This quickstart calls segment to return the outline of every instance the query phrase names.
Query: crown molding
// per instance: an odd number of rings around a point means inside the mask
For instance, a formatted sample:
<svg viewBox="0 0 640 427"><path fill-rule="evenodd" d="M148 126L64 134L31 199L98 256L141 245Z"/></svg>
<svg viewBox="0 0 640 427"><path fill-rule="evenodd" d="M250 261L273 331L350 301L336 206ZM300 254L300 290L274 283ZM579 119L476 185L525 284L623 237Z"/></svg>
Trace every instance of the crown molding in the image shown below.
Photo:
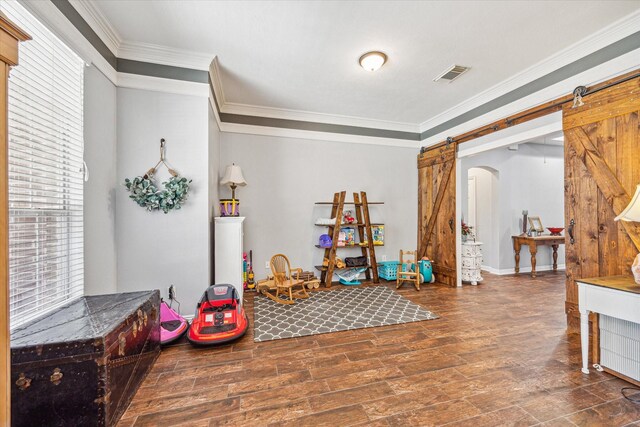
<svg viewBox="0 0 640 427"><path fill-rule="evenodd" d="M593 67L562 81L547 87L539 91L465 122L437 134L431 136L421 141L422 146L427 147L437 144L452 135L459 135L501 119L522 112L536 105L540 105L571 93L576 86L583 85L589 86L640 68L640 48L634 50L597 66Z"/></svg>
<svg viewBox="0 0 640 427"><path fill-rule="evenodd" d="M406 123L250 105L228 102L223 89L218 61L213 54L186 51L150 44L123 41L93 0L67 0L98 36L116 56L126 59L201 70L208 70L219 109L215 108L217 121L219 112L224 113L280 119L413 132L422 132L456 117L536 79L635 33L640 26L640 10L629 15L613 24L493 87L420 124ZM172 80L117 72L50 1L18 0L80 55L87 62L93 64L117 86L201 96L210 92L201 88L207 84L188 82L176 82ZM411 141L390 139L382 145L411 146L430 145L439 141L446 135L458 134L570 92L578 84L591 84L638 66L640 62L640 48L620 56L513 102L427 138L420 143ZM379 143L382 138L288 129L281 129L281 136L310 139L322 139L311 134L324 135L324 139L350 142ZM262 126L220 123L220 127L243 133L274 134L273 127L261 132L254 129Z"/></svg>
<svg viewBox="0 0 640 427"><path fill-rule="evenodd" d="M116 87L123 88L137 89L192 96L205 97L209 96L208 84L178 80L169 79L143 75L118 72Z"/></svg>
<svg viewBox="0 0 640 427"><path fill-rule="evenodd" d="M206 53L182 50L164 46L147 43L137 42L122 41L119 46L117 53L118 58L133 60L177 67L201 70L205 71L209 70L211 62L215 55Z"/></svg>
<svg viewBox="0 0 640 427"><path fill-rule="evenodd" d="M224 102L221 106L221 111L225 113L281 119L330 124L352 126L370 128L418 133L418 128L417 124L381 120L350 116L311 112L307 111L258 106L228 102Z"/></svg>
<svg viewBox="0 0 640 427"><path fill-rule="evenodd" d="M461 115L494 99L550 73L560 68L624 38L638 31L640 27L640 9L595 33L583 39L511 77L435 116L419 124L420 133Z"/></svg>
<svg viewBox="0 0 640 427"><path fill-rule="evenodd" d="M228 102L226 98L221 80L221 73L217 56L211 61L209 68L210 78L219 108L219 112L223 113L240 115L309 122L362 127L389 130L411 132L418 133L418 128L416 124L369 119L357 117L310 112L304 111L258 106Z"/></svg>
<svg viewBox="0 0 640 427"><path fill-rule="evenodd" d="M94 2L85 0L69 0L69 2L111 51L114 55L118 56L119 48L122 42L122 38L103 13L96 5Z"/></svg>
<svg viewBox="0 0 640 427"><path fill-rule="evenodd" d="M148 43L127 41L123 39L98 6L95 1L85 0L68 0L69 2L99 37L103 41L116 57L126 59L192 69L208 70L213 54L184 50Z"/></svg>
<svg viewBox="0 0 640 427"><path fill-rule="evenodd" d="M117 72L111 65L82 34L55 6L52 2L47 1L19 0L19 3L42 22L45 26L62 40L88 64L93 64L115 85L117 82Z"/></svg>
<svg viewBox="0 0 640 427"><path fill-rule="evenodd" d="M208 85L209 103L220 131L224 132L267 136L293 138L308 140L318 140L340 142L365 144L378 145L417 149L420 145L419 141L411 141L395 139L343 134L337 133L308 131L304 130L280 128L232 123L222 121L219 114L220 112L216 103L216 99L219 103L224 102L224 94L219 77L220 77L217 57L210 63L209 72L211 84Z"/></svg>
<svg viewBox="0 0 640 427"><path fill-rule="evenodd" d="M216 104L215 103L215 99L213 93L213 89L211 85L208 85L208 96L209 104L211 108L219 131L222 131L223 124L220 118L218 108Z"/></svg>
<svg viewBox="0 0 640 427"><path fill-rule="evenodd" d="M406 148L417 149L420 145L418 141L412 141L397 139L344 134L327 132L308 131L304 130L281 128L259 126L233 123L223 122L219 122L220 131L224 132L290 138L309 140L315 140L362 144L388 146L399 148Z"/></svg>
<svg viewBox="0 0 640 427"><path fill-rule="evenodd" d="M219 61L216 55L212 60L209 67L209 75L211 83L213 87L213 93L218 104L215 108L217 112L220 106L224 105L226 103L226 99L223 88L220 76Z"/></svg>

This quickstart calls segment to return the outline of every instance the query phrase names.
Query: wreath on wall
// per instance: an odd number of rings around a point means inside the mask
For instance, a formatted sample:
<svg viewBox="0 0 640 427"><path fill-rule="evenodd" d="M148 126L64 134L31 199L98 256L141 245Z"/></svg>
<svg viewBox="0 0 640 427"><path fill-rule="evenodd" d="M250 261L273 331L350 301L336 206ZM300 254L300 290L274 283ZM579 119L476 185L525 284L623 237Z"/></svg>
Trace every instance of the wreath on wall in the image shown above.
<svg viewBox="0 0 640 427"><path fill-rule="evenodd" d="M179 210L186 199L188 194L191 181L184 177L178 176L172 176L169 180L162 183L164 188L159 191L151 175L146 174L143 176L139 176L132 179L125 179L124 185L131 194L129 197L140 206L149 211L162 210L165 214L172 210Z"/></svg>
<svg viewBox="0 0 640 427"><path fill-rule="evenodd" d="M162 210L165 214L173 210L179 210L186 200L189 192L189 188L192 181L180 175L172 168L168 164L165 159L165 140L161 138L161 154L160 161L143 176L138 176L132 179L126 178L124 184L126 188L130 193L129 198L148 211ZM162 182L163 189L159 189L153 178L158 167L163 164L166 166L171 176L168 181Z"/></svg>

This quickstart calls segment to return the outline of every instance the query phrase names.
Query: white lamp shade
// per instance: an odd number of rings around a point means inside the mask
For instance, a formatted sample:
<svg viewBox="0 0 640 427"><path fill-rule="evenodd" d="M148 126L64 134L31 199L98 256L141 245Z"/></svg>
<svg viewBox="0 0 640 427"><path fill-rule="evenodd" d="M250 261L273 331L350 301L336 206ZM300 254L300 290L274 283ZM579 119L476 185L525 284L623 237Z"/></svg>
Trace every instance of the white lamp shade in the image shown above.
<svg viewBox="0 0 640 427"><path fill-rule="evenodd" d="M220 183L224 185L229 184L234 184L239 186L243 186L247 185L242 173L240 166L234 164L227 166L225 173Z"/></svg>
<svg viewBox="0 0 640 427"><path fill-rule="evenodd" d="M627 221L640 222L640 185L638 185L635 193L631 201L627 207L615 218L616 221L621 220Z"/></svg>

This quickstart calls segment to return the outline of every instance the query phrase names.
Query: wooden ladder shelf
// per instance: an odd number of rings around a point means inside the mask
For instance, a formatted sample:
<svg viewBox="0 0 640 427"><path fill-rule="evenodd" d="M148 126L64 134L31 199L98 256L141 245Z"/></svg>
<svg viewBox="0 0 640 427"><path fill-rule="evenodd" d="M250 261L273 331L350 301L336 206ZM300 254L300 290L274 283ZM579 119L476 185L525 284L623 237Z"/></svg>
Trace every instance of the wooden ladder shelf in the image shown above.
<svg viewBox="0 0 640 427"><path fill-rule="evenodd" d="M369 263L365 272L366 280L372 280L376 285L379 281L376 257L369 211L369 204L383 204L383 202L368 202L366 192L362 191L353 193L353 202L345 202L346 191L342 191L334 194L333 202L317 202L318 205L332 205L331 218L335 218L335 223L331 225L327 225L332 241L332 246L324 250L324 258L329 261L327 266L320 265L315 267L321 271L321 281L327 288L331 287L333 275L337 269L336 264L336 257L337 253L340 229L343 228L357 228L358 232L359 241L364 242L366 229L367 242L367 246L360 246L362 256L368 257ZM356 224L342 224L344 208L345 204L354 205Z"/></svg>

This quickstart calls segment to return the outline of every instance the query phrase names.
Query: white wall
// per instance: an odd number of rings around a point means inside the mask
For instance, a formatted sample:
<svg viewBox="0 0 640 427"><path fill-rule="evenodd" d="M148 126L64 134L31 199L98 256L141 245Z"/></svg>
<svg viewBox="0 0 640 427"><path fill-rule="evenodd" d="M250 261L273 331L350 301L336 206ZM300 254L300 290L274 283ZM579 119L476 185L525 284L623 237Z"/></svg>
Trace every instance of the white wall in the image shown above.
<svg viewBox="0 0 640 427"><path fill-rule="evenodd" d="M85 67L84 96L84 156L89 172L89 181L84 184L84 252L85 274L85 294L90 295L116 292L117 269L115 233L115 219L116 209L115 202L116 172L116 88L95 66Z"/></svg>
<svg viewBox="0 0 640 427"><path fill-rule="evenodd" d="M265 264L275 253L285 253L290 259L293 266L316 272L313 266L321 263L324 251L314 247L320 234L326 232L326 228L314 226L316 218L330 216L330 207L313 205L318 201L331 201L334 193L341 190L347 191L347 200L353 200L353 191L366 191L370 201L384 201L384 205L371 207L371 221L386 223L385 246L375 249L379 261L386 254L389 260L397 259L399 249L415 249L417 242L417 184L416 149L356 144L226 133L221 133L220 171L233 162L241 166L248 185L236 190L236 197L240 199L240 213L246 217L244 246L247 252L252 249L257 280L266 276ZM358 256L361 252L356 249L339 250L339 256ZM230 189L226 187L220 189L220 197L230 197Z"/></svg>
<svg viewBox="0 0 640 427"><path fill-rule="evenodd" d="M123 292L148 289L159 289L165 298L169 285L175 284L183 314L192 314L197 301L209 282L210 270L209 219L209 150L207 106L207 98L132 89L117 88L117 98L118 144L117 148L116 235L118 267L118 291ZM172 166L185 176L193 180L189 198L181 210L165 214L161 212L148 212L131 201L122 183L125 178L143 174L159 160L159 138L165 138L167 142L167 159ZM158 177L160 182L169 176L163 168Z"/></svg>
<svg viewBox="0 0 640 427"><path fill-rule="evenodd" d="M498 222L498 235L497 254L494 248L485 247L483 251L485 255L485 265L493 269L505 273L513 270L515 263L511 235L521 234L522 210L528 210L530 216L540 216L544 227L564 226L564 147L536 144L521 144L518 151L511 151L506 148L496 149L461 159L462 182L467 182L468 170L474 167L488 167L498 171L498 211L496 215ZM537 268L542 269L553 264L551 247L540 247L537 254ZM520 267L525 270L531 266L528 248L522 248ZM564 264L564 247L560 245L558 264ZM465 184L462 188L462 199L467 200L467 189ZM466 203L462 203L463 215L466 216Z"/></svg>

